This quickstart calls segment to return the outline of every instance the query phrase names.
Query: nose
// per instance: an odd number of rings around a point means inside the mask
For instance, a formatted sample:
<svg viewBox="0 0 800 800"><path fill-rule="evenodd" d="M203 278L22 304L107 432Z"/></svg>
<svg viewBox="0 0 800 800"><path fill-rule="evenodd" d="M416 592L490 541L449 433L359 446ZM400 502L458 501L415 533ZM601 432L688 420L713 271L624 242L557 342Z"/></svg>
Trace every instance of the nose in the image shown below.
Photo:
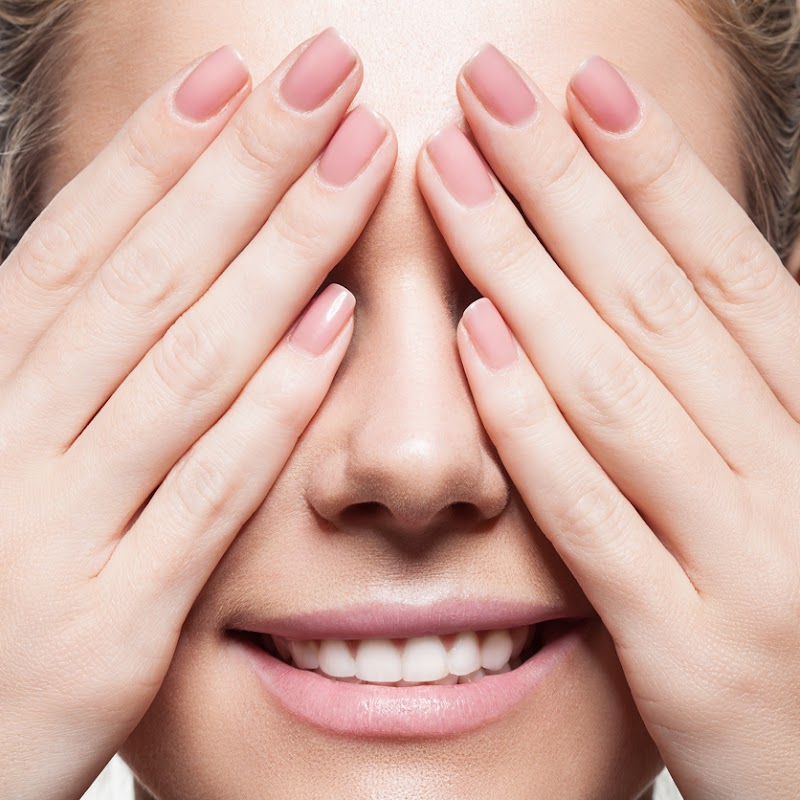
<svg viewBox="0 0 800 800"><path fill-rule="evenodd" d="M452 309L443 301L441 288L419 285L426 275L399 281L361 305L356 320L356 334L325 408L337 419L336 447L329 447L312 470L306 499L317 513L340 530L373 532L391 537L399 547L419 548L438 534L470 531L500 514L509 501L509 484L473 403L457 351Z"/></svg>

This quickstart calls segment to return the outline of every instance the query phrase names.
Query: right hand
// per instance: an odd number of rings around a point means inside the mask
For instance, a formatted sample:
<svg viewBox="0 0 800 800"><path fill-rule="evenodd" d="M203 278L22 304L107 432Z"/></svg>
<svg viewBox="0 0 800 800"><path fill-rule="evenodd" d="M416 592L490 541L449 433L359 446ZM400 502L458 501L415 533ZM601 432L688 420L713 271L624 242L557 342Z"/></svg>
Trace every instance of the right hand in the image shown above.
<svg viewBox="0 0 800 800"><path fill-rule="evenodd" d="M286 332L329 273L355 242L386 187L398 150L391 126L362 107L349 116L322 157L319 178L316 161L361 85L362 65L333 32L322 33L304 62L300 45L253 91L249 74L230 49L216 58L241 87L223 109L203 123L180 117L172 108L172 92L190 70L184 69L144 102L106 147L45 208L0 268L0 609L0 785L4 798L48 800L80 797L143 717L168 671L183 623L198 594L234 537L263 500L329 388L352 334L352 296L340 287L329 287L316 299L313 311L294 331ZM335 145L347 139L352 163L353 141L362 140L367 166L346 186L348 164ZM312 112L294 112L279 87L310 105L330 93L318 84L335 77L337 61L342 85ZM286 85L280 81L299 56L301 66Z"/></svg>

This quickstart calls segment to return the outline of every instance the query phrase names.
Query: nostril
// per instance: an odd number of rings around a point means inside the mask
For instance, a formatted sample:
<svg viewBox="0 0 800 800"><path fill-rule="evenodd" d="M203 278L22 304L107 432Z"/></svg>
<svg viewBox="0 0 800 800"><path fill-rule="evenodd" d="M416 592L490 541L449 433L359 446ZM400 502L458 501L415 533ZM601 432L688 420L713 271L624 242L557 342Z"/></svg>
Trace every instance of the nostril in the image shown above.
<svg viewBox="0 0 800 800"><path fill-rule="evenodd" d="M379 502L369 502L355 503L343 509L339 516L342 524L347 527L354 528L364 528L382 521L391 517L391 513L385 505Z"/></svg>
<svg viewBox="0 0 800 800"><path fill-rule="evenodd" d="M480 511L474 504L466 502L455 502L450 507L450 512L454 522L458 525L466 527L475 524L480 521L481 517Z"/></svg>
<svg viewBox="0 0 800 800"><path fill-rule="evenodd" d="M450 530L465 530L477 526L483 519L480 509L474 503L464 502L454 502L432 513L427 509L421 507L413 510L409 508L404 509L405 513L401 515L380 502L370 501L349 505L339 513L338 523L344 527L352 529L375 529L406 534L418 532L427 534Z"/></svg>
<svg viewBox="0 0 800 800"><path fill-rule="evenodd" d="M387 514L391 513L387 506L382 503L374 501L353 504L346 509L345 508L345 513L351 513L363 516L374 515Z"/></svg>
<svg viewBox="0 0 800 800"><path fill-rule="evenodd" d="M340 524L351 529L378 530L388 533L410 534L431 533L437 532L441 524L443 509L432 510L421 505L417 505L400 498L390 507L382 502L370 501L352 504L343 509L339 517Z"/></svg>

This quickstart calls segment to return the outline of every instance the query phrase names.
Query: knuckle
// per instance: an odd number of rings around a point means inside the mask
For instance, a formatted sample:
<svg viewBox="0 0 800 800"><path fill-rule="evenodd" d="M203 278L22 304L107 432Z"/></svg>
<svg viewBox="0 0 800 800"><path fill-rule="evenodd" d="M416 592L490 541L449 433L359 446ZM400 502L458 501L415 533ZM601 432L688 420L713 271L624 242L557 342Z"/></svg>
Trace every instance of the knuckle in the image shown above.
<svg viewBox="0 0 800 800"><path fill-rule="evenodd" d="M289 245L290 249L301 262L318 259L321 255L325 255L331 250L332 238L331 234L326 228L324 215L320 213L310 215L307 208L305 214L297 214L287 203L281 203L271 215L267 224L272 227L280 240Z"/></svg>
<svg viewBox="0 0 800 800"><path fill-rule="evenodd" d="M719 249L717 257L712 258L700 277L703 284L725 303L737 307L745 307L762 304L765 298L778 291L778 285L785 269L776 253L767 245L760 233L753 225L747 224L725 240Z"/></svg>
<svg viewBox="0 0 800 800"><path fill-rule="evenodd" d="M167 330L158 346L153 350L152 363L155 373L169 392L182 400L194 400L208 393L225 370L225 360L221 351L211 334L202 326L193 321L191 316L184 314Z"/></svg>
<svg viewBox="0 0 800 800"><path fill-rule="evenodd" d="M582 179L585 151L577 137L568 137L568 145L559 139L557 144L545 158L540 159L540 163L544 165L542 174L539 181L542 190L549 192L568 192Z"/></svg>
<svg viewBox="0 0 800 800"><path fill-rule="evenodd" d="M220 517L232 499L233 493L231 482L221 467L210 454L203 452L202 448L196 446L177 464L173 474L172 492L180 518L198 523L197 533L202 533L202 525Z"/></svg>
<svg viewBox="0 0 800 800"><path fill-rule="evenodd" d="M247 388L242 398L262 426L281 433L291 439L297 439L302 432L309 416L307 398L308 390L299 372L286 363L277 374L273 370L269 381L261 380L253 381Z"/></svg>
<svg viewBox="0 0 800 800"><path fill-rule="evenodd" d="M594 478L582 481L579 488L573 486L569 495L571 500L556 508L555 516L560 533L581 538L587 537L596 538L598 533L602 536L618 533L624 529L624 507L622 496L611 488L606 480Z"/></svg>
<svg viewBox="0 0 800 800"><path fill-rule="evenodd" d="M277 170L282 163L286 161L287 153L278 151L274 142L278 140L274 124L270 125L268 113L257 114L251 107L247 113L236 114L229 124L230 134L224 140L233 157L249 172L254 174L256 178L263 178L264 174Z"/></svg>
<svg viewBox="0 0 800 800"><path fill-rule="evenodd" d="M626 182L629 191L633 191L641 200L656 199L662 197L666 188L671 192L675 192L674 183L691 174L688 164L689 148L682 135L671 130L658 137L659 144L645 149L636 160L630 173L632 177Z"/></svg>
<svg viewBox="0 0 800 800"><path fill-rule="evenodd" d="M490 429L491 437L499 446L512 445L523 448L533 445L544 437L546 428L555 422L560 413L549 393L532 391L518 380L510 380L503 386L502 407Z"/></svg>
<svg viewBox="0 0 800 800"><path fill-rule="evenodd" d="M137 180L146 180L157 186L161 186L167 178L167 173L163 156L163 143L153 139L156 135L146 121L134 115L120 131L119 149L126 172L132 172L137 174Z"/></svg>
<svg viewBox="0 0 800 800"><path fill-rule="evenodd" d="M582 414L586 420L600 426L629 428L632 420L640 417L649 393L649 387L643 367L633 353L610 356L604 348L597 348L577 374L577 392L583 404Z"/></svg>
<svg viewBox="0 0 800 800"><path fill-rule="evenodd" d="M26 281L37 289L47 293L57 292L67 287L77 285L80 281L84 272L85 260L83 249L70 225L60 220L55 214L45 211L37 219L33 228L10 258Z"/></svg>
<svg viewBox="0 0 800 800"><path fill-rule="evenodd" d="M527 228L522 236L517 232L510 232L506 236L504 231L494 231L486 237L481 237L483 241L490 242L496 241L503 243L492 254L492 271L501 276L504 280L521 289L529 285L533 277L534 267L536 261L532 239Z"/></svg>
<svg viewBox="0 0 800 800"><path fill-rule="evenodd" d="M176 288L174 269L171 256L158 238L140 235L132 238L111 255L99 272L99 278L102 289L116 305L132 308L151 310L161 307Z"/></svg>
<svg viewBox="0 0 800 800"><path fill-rule="evenodd" d="M666 259L659 267L646 272L637 272L632 286L622 297L623 304L640 328L655 336L662 337L691 328L699 316L701 301L693 285L684 272L675 266L670 260Z"/></svg>

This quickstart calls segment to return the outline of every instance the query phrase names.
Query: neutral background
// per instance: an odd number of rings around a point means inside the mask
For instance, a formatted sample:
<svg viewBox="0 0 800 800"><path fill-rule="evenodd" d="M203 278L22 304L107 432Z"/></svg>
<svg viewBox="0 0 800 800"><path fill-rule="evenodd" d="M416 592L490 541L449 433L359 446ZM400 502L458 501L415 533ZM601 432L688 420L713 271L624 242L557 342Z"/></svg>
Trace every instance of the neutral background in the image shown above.
<svg viewBox="0 0 800 800"><path fill-rule="evenodd" d="M129 769L119 757L115 756L81 800L133 800L133 780ZM683 800L666 770L659 777L656 786L655 800Z"/></svg>

